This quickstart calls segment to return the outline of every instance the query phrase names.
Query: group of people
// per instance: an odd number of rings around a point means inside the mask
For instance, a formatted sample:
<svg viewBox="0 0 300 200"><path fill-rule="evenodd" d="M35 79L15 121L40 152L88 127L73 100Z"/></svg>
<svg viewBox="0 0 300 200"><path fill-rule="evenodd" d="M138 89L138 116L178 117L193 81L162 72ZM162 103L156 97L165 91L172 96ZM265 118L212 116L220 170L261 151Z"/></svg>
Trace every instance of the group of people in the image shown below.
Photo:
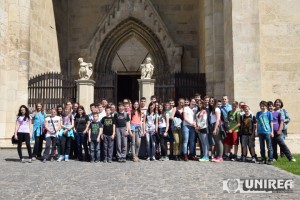
<svg viewBox="0 0 300 200"><path fill-rule="evenodd" d="M139 101L132 102L127 98L115 105L103 99L98 103L91 103L89 115L83 106L78 103L66 102L65 107L59 106L52 108L49 116L44 112L42 103L36 103L34 112L30 113L28 108L23 104L20 108L17 117L14 137L18 142L18 152L21 162L25 162L21 151L22 143L26 142L29 158L28 162L39 159L45 162L49 160L66 161L70 159L76 159L80 161L98 162L102 161L110 163L114 160L122 162L129 160L137 162L141 159L148 161L165 161L171 159L178 161L198 160L202 162L208 161L219 162L226 160L237 160L240 146L240 162L257 162L271 165L278 157L277 147L279 144L281 156L285 156L291 161L295 161L285 142L285 138L287 134L287 125L290 120L288 113L283 107L283 100L277 99L273 102L262 101L259 103L260 111L255 114L251 112L250 107L244 102L233 101L230 105L226 95L220 100L206 96L202 99L198 93L192 99L186 99L180 98L176 107L173 98L164 103L159 103L154 95L150 98L150 103L146 106L146 98L142 97ZM255 137L259 137L261 159L258 161L255 149ZM30 144L30 140L34 140L33 153ZM200 149L198 156L196 152L197 141ZM43 141L46 141L45 148L42 156ZM266 146L268 151L268 160L265 151ZM248 149L250 153L250 160L248 154Z"/></svg>

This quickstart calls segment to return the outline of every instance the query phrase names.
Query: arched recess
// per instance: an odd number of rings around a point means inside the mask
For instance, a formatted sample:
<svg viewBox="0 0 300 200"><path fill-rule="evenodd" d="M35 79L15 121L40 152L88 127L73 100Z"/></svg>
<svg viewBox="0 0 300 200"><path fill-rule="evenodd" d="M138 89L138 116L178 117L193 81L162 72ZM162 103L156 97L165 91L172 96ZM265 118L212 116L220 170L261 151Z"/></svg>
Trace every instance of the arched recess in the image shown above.
<svg viewBox="0 0 300 200"><path fill-rule="evenodd" d="M166 54L162 45L161 44L159 39L153 31L144 24L144 23L137 19L132 17L129 17L117 25L114 29L109 32L106 37L101 44L97 56L95 64L95 72L101 72L99 73L107 72L111 71L112 62L117 52L121 45L131 38L134 37L140 41L149 51L152 56L153 62L155 66L155 74L160 73L169 72L170 70Z"/></svg>

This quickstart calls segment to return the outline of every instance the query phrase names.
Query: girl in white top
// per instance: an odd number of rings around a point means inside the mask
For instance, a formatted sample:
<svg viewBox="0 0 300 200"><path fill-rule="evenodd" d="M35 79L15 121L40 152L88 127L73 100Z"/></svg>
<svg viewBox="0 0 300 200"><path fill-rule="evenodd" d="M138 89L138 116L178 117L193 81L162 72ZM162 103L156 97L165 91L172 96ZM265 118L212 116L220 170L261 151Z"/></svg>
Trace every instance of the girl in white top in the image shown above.
<svg viewBox="0 0 300 200"><path fill-rule="evenodd" d="M205 105L202 101L199 101L198 104L199 111L196 115L196 131L201 141L203 156L199 161L209 161L208 154L209 149L208 132L207 122L208 116Z"/></svg>
<svg viewBox="0 0 300 200"><path fill-rule="evenodd" d="M161 156L160 161L164 161L167 160L167 140L169 125L169 116L164 108L163 104L159 104L158 111L158 116L156 119L156 132L158 133L160 145L161 147Z"/></svg>
<svg viewBox="0 0 300 200"><path fill-rule="evenodd" d="M29 114L29 110L25 105L21 105L23 106L20 106L16 121L16 123L14 137L17 141L18 139L18 148L17 148L20 159L20 160L23 164L25 161L22 155L22 142L25 141L28 152L29 158L28 162L31 163L32 159L32 153L30 143L30 139L32 135L32 125L31 118Z"/></svg>
<svg viewBox="0 0 300 200"><path fill-rule="evenodd" d="M56 145L58 132L60 131L62 124L62 120L60 116L57 116L57 112L56 108L52 108L51 111L51 116L46 118L45 121L45 128L47 129L46 138L46 146L44 152L44 158L43 162L46 162L49 158L50 146L52 145L51 155L53 159L54 153L54 149Z"/></svg>
<svg viewBox="0 0 300 200"><path fill-rule="evenodd" d="M218 100L214 99L213 104L210 104L210 122L212 129L213 136L215 143L216 152L216 157L211 160L214 162L223 162L223 157L222 159L223 153L223 145L221 132L219 130L219 126L221 122L221 118L220 120L221 115L221 111L217 106L217 101ZM212 97L210 100L211 101Z"/></svg>

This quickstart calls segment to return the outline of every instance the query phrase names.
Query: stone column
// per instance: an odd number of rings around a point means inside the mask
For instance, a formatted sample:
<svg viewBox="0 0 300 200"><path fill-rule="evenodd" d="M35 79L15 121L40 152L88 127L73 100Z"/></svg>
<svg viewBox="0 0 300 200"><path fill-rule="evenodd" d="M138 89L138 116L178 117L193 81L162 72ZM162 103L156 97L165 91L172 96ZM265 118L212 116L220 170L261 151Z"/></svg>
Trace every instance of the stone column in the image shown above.
<svg viewBox="0 0 300 200"><path fill-rule="evenodd" d="M144 97L147 99L147 102L150 102L150 98L153 94L154 96L154 88L156 80L154 79L138 79L139 87L139 98Z"/></svg>
<svg viewBox="0 0 300 200"><path fill-rule="evenodd" d="M94 89L95 81L93 80L82 80L80 79L75 81L77 86L77 97L76 99L79 104L83 106L86 112L90 111L89 110L89 105L94 102Z"/></svg>

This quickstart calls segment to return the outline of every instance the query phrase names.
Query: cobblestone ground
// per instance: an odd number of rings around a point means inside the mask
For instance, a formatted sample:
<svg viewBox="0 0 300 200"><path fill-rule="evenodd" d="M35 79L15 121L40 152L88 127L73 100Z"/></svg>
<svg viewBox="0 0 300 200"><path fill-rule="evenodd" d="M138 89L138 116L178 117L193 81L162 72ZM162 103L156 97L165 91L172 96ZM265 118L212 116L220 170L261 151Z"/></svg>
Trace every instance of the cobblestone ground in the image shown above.
<svg viewBox="0 0 300 200"><path fill-rule="evenodd" d="M300 193L300 177L278 169L272 166L256 164L235 162L213 163L202 163L194 161L185 162L167 161L162 162L160 161L153 162L142 161L138 163L129 162L123 163L91 163L75 161L65 162L51 162L43 163L39 160L32 163L20 163L17 154L16 150L0 150L0 195L0 199L113 199L206 199L210 198L215 199L223 198L232 199L273 199L277 198L286 199L299 199ZM259 194L229 194L223 192L222 181L229 178L231 179L240 178L286 178L294 180L295 186L293 193ZM23 150L24 155L27 155L25 150Z"/></svg>

